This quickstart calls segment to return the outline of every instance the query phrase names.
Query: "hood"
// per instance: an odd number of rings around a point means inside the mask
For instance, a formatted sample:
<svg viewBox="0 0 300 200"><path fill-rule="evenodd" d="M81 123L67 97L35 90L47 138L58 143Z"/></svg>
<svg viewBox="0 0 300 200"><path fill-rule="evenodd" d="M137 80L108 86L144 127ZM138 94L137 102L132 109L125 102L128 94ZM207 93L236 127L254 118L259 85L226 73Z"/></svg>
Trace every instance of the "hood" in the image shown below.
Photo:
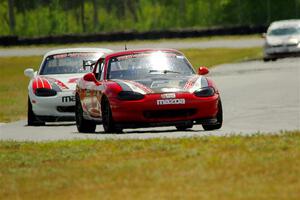
<svg viewBox="0 0 300 200"><path fill-rule="evenodd" d="M287 35L285 36L267 36L266 40L269 45L273 46L290 45L297 45L300 41L300 35Z"/></svg>
<svg viewBox="0 0 300 200"><path fill-rule="evenodd" d="M33 81L33 87L34 91L36 88L48 88L50 89L59 87L58 88L60 89L57 89L62 91L66 90L68 91L71 90L75 90L77 80L83 76L85 74L64 74L62 75L43 75L35 77Z"/></svg>
<svg viewBox="0 0 300 200"><path fill-rule="evenodd" d="M129 80L120 80L118 79L113 81L117 83L121 86L123 91L131 91L138 92L142 94L159 93L163 93L184 92L188 92L192 93L199 89L203 87L207 87L208 85L207 79L203 76L195 75L191 76L184 76L168 77L164 76L160 77L154 77L141 80L137 80L133 81Z"/></svg>

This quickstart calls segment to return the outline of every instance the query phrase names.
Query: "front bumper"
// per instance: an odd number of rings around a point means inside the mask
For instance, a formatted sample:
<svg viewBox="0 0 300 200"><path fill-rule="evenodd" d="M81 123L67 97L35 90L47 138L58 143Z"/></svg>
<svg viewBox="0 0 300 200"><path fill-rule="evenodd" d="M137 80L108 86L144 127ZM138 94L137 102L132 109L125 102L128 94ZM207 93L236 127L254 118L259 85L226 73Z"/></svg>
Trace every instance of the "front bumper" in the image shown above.
<svg viewBox="0 0 300 200"><path fill-rule="evenodd" d="M297 45L291 45L273 46L268 46L266 45L264 49L264 58L280 58L289 57L300 56L300 46L299 44Z"/></svg>
<svg viewBox="0 0 300 200"><path fill-rule="evenodd" d="M215 94L214 96L208 97L197 97L193 94L187 93L180 94L176 94L176 99L185 99L185 104L159 105L157 104L157 100L161 100L161 96L158 94L146 95L144 99L140 100L130 101L122 101L115 98L111 99L111 105L113 118L116 123L121 124L126 124L131 127L134 127L134 124L139 124L136 126L145 126L153 124L159 125L160 124L164 126L164 124L188 123L211 124L215 122L214 119L216 116L218 111L218 107L219 95Z"/></svg>
<svg viewBox="0 0 300 200"><path fill-rule="evenodd" d="M32 102L32 109L35 115L45 121L65 121L74 120L75 114L75 98L74 91L65 91L63 92L58 92L57 95L48 97L43 97L37 96L33 93L31 92L29 93L31 104Z"/></svg>

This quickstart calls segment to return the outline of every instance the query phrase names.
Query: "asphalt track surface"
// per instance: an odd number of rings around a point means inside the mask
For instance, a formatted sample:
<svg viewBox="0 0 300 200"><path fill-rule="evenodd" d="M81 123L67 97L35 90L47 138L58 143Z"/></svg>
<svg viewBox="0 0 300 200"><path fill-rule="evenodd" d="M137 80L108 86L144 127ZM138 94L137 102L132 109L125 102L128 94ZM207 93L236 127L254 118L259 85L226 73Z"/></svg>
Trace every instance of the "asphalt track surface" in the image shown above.
<svg viewBox="0 0 300 200"><path fill-rule="evenodd" d="M251 39L233 39L219 40L197 41L198 40L192 41L183 41L179 40L171 41L147 42L147 41L139 43L133 43L127 42L126 46L130 49L153 48L164 48L183 49L196 48L200 49L213 48L240 48L261 47L263 44L263 39L257 38ZM11 47L7 48L0 48L0 57L15 56L28 56L43 55L47 52L59 48L66 48L64 47ZM120 43L110 43L104 44L97 46L93 45L93 47L106 48L114 50L124 50L125 41L124 44ZM85 47L86 44L79 44L75 47Z"/></svg>
<svg viewBox="0 0 300 200"><path fill-rule="evenodd" d="M185 131L176 131L175 127L167 127L140 129L125 129L123 134L105 134L101 125L97 126L96 133L92 134L86 134L78 133L74 123L54 123L39 127L30 127L26 126L26 121L21 121L0 125L0 140L16 140L20 141L24 140L37 141L59 140L72 139L82 139L86 138L95 139L143 139L161 137L171 138L200 136L211 135L224 136L237 134L246 135L260 133L277 133L284 130L300 130L300 58L290 58L266 63L260 61L253 61L234 64L229 64L221 65L212 69L210 75L215 81L221 91L224 113L224 122L223 126L220 130L210 131L204 131L201 125L194 126L191 130Z"/></svg>

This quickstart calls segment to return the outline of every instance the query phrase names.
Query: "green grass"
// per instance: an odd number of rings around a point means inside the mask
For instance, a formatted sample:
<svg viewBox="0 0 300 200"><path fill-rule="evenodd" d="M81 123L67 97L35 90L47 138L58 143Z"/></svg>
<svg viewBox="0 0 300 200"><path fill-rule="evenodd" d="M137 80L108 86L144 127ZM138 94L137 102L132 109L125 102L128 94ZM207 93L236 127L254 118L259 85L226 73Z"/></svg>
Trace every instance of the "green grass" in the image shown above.
<svg viewBox="0 0 300 200"><path fill-rule="evenodd" d="M26 117L27 105L27 96L28 92L27 88L29 80L29 78L24 76L24 70L29 67L33 66L37 70L42 58L42 57L38 56L33 57L0 57L0 108L1 106L0 115L0 122L7 122L20 119Z"/></svg>
<svg viewBox="0 0 300 200"><path fill-rule="evenodd" d="M0 57L0 104L1 109L0 112L0 122L7 122L22 119L26 117L27 107L27 88L29 80L23 73L24 69L33 66L37 70L42 58L41 56L35 56L31 57ZM204 65L210 67L220 64L225 63L237 62L250 59L261 58L261 48L232 49L220 48L222 49L194 49L182 50L193 65L193 66L198 67Z"/></svg>
<svg viewBox="0 0 300 200"><path fill-rule="evenodd" d="M230 200L239 199L285 199L292 200L300 197L300 131L294 131L278 135L266 135L223 137L209 137L174 139L126 140L80 140L36 143L26 142L0 141L0 199L205 199L226 199Z"/></svg>
<svg viewBox="0 0 300 200"><path fill-rule="evenodd" d="M257 47L257 48L232 49L230 48L223 48L201 49L194 49L182 50L182 51L190 61L195 68L196 68L203 65L209 67L209 68L220 64L238 62L255 59L261 59L262 57L262 49Z"/></svg>

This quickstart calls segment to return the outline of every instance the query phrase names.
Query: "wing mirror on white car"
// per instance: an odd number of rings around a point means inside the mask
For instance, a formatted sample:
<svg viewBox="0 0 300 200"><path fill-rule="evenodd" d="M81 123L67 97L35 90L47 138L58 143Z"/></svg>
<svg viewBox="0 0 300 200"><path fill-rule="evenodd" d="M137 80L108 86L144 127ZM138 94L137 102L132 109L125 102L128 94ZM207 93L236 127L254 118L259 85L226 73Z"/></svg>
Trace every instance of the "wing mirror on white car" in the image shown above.
<svg viewBox="0 0 300 200"><path fill-rule="evenodd" d="M28 68L24 70L24 75L30 78L33 78L36 74L36 73L32 68Z"/></svg>

